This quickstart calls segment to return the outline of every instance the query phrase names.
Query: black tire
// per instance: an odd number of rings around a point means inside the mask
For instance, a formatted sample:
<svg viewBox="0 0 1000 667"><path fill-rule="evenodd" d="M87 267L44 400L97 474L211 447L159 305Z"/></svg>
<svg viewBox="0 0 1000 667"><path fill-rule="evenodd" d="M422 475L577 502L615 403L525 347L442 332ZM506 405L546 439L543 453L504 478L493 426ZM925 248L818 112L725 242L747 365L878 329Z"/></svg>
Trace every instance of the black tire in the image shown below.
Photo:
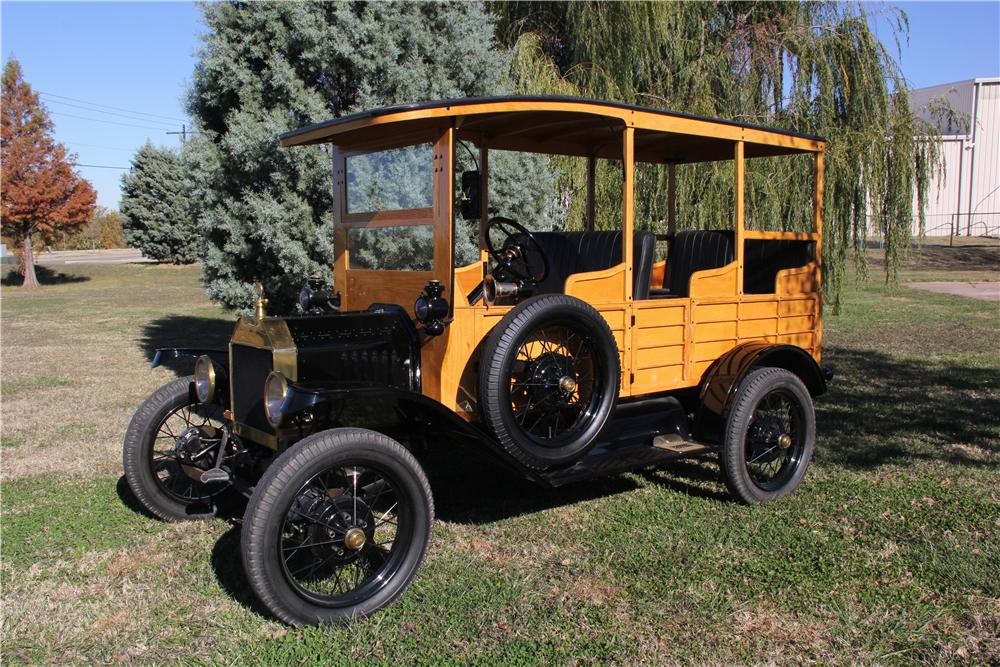
<svg viewBox="0 0 1000 667"><path fill-rule="evenodd" d="M617 401L620 379L620 358L615 340L605 319L589 304L567 295L540 295L523 301L506 314L487 338L481 355L478 394L483 419L502 447L525 466L539 470L571 462L579 458L594 445ZM562 332L568 342L579 338L582 343L573 355L573 343L555 344L537 358L525 357L526 346L542 337L546 342L551 331ZM572 391L564 392L556 376L572 377ZM534 415L546 413L540 434ZM559 432L560 418L565 414L566 430ZM586 356L586 366L579 366ZM515 371L517 363L523 370Z"/></svg>
<svg viewBox="0 0 1000 667"><path fill-rule="evenodd" d="M172 381L162 386L143 402L131 420L123 442L123 462L124 474L132 492L141 505L158 518L168 521L176 521L206 518L214 515L216 497L226 489L222 484L205 485L188 477L176 462L163 454L174 446L170 438L181 435L177 431L184 413L220 423L222 410L217 406L199 404L193 390L191 377L183 377ZM171 425L169 420L177 420L178 425ZM161 452L154 454L156 447L161 447Z"/></svg>
<svg viewBox="0 0 1000 667"><path fill-rule="evenodd" d="M805 385L795 374L780 368L758 368L749 372L737 388L727 420L721 459L723 478L730 492L743 503L754 504L775 500L791 493L798 487L807 472L815 445L816 426L812 399Z"/></svg>
<svg viewBox="0 0 1000 667"><path fill-rule="evenodd" d="M424 560L431 540L434 509L428 482L419 464L403 446L382 434L365 429L342 428L319 432L295 444L269 466L247 506L242 531L242 557L248 582L264 606L282 621L294 625L340 624L369 615L397 599L411 584ZM349 532L372 527L354 553L346 547ZM380 549L378 515L385 511L381 518L393 538L390 550ZM359 583L349 590L338 592L347 579L347 567ZM364 489L380 476L378 495ZM337 479L348 480L344 488L327 489ZM394 523L385 519L395 509ZM358 478L365 480L359 494ZM395 496L383 496L387 487ZM311 563L313 569L300 576Z"/></svg>

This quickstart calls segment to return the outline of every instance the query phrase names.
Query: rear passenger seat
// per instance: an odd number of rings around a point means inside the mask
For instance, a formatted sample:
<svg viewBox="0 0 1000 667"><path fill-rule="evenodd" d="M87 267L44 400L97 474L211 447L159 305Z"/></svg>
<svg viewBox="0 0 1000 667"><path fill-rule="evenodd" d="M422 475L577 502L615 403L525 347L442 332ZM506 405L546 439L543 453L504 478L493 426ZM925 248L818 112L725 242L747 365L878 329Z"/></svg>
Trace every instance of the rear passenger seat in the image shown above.
<svg viewBox="0 0 1000 667"><path fill-rule="evenodd" d="M734 232L730 230L686 230L676 234L669 248L663 287L650 289L651 298L676 298L689 296L690 280L693 272L722 267L734 261Z"/></svg>

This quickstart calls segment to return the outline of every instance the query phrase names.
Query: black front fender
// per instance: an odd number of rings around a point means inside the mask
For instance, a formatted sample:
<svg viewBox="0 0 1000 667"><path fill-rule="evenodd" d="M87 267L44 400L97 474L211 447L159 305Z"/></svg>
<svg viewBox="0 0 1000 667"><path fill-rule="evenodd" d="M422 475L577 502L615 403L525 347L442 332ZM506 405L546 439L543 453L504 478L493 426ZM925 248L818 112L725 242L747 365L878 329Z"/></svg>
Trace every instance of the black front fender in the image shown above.
<svg viewBox="0 0 1000 667"><path fill-rule="evenodd" d="M712 442L720 440L732 398L741 381L751 369L762 366L783 368L797 375L804 383L812 396L818 396L827 390L826 375L811 355L805 349L792 345L761 342L750 342L736 347L712 364L703 376L699 390L699 403L695 424L695 434L697 438Z"/></svg>
<svg viewBox="0 0 1000 667"><path fill-rule="evenodd" d="M414 391L390 386L343 382L329 383L291 383L283 405L283 420L281 430L290 434L307 421L312 432L342 425L334 415L339 415L344 407L351 404L362 405L384 415L400 414L410 421L428 426L439 437L456 438L481 446L496 457L497 461L521 476L536 480L540 479L535 472L525 467L503 450L499 443L476 424L467 421L439 402ZM308 420L301 419L307 413L312 417ZM304 437L308 432L303 432L297 437Z"/></svg>
<svg viewBox="0 0 1000 667"><path fill-rule="evenodd" d="M383 406L390 409L399 408L413 416L421 416L478 439L487 437L481 430L461 418L442 404L415 391L390 386L367 383L337 382L333 383L294 383L289 385L286 397L282 406L283 424L288 424L304 412L325 412L329 406L350 402L356 402Z"/></svg>
<svg viewBox="0 0 1000 667"><path fill-rule="evenodd" d="M196 358L205 355L209 356L214 363L228 370L229 363L228 350L193 348L157 348L151 364L151 368L155 368L165 363L176 359L189 357Z"/></svg>

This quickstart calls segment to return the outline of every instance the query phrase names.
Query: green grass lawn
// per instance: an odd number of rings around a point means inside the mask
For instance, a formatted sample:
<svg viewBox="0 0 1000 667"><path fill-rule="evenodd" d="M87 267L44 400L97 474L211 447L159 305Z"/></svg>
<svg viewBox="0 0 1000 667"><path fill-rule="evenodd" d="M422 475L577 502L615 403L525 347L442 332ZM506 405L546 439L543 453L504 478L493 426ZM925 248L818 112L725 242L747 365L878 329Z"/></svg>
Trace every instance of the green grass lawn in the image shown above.
<svg viewBox="0 0 1000 667"><path fill-rule="evenodd" d="M225 342L233 320L205 299L197 269L143 265L72 265L35 293L3 289L2 460L2 658L5 664L101 662L267 664L311 663L652 664L675 663L997 663L1000 659L1000 315L997 304L905 289L847 286L842 314L825 318L825 361L838 371L830 392L817 401L818 433L816 460L800 490L779 503L750 508L729 501L713 460L685 463L551 491L517 480L464 449L450 466L437 453L427 461L439 517L428 562L413 586L396 605L353 627L297 630L276 623L257 607L240 571L238 523L224 519L168 526L138 513L121 478L120 444L127 423L142 397L173 377L171 370L147 368L155 346ZM950 275L923 265L912 269L944 280Z"/></svg>

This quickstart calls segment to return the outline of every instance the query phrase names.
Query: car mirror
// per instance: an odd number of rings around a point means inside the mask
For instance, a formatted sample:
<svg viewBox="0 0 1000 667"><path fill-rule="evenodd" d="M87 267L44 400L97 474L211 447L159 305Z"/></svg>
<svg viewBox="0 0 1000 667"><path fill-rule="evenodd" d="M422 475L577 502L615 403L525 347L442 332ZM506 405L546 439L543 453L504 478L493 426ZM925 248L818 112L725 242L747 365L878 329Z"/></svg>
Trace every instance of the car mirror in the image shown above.
<svg viewBox="0 0 1000 667"><path fill-rule="evenodd" d="M464 220L477 220L482 216L480 186L481 176L478 170L463 172L461 182L461 197L460 201L461 215Z"/></svg>

